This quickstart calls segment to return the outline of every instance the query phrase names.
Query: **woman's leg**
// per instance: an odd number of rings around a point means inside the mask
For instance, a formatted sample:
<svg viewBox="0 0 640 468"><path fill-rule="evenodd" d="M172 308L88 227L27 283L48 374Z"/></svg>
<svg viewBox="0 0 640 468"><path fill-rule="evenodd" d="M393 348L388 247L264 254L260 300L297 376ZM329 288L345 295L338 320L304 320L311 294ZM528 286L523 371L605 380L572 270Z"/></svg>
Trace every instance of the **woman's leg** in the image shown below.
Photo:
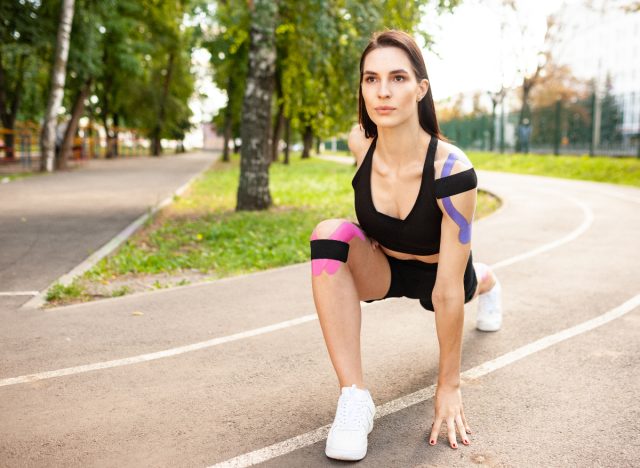
<svg viewBox="0 0 640 468"><path fill-rule="evenodd" d="M492 289L496 282L496 277L495 275L489 266L483 263L478 263L474 262L473 264L478 282L478 285L475 293L473 297L474 298L481 294L485 293Z"/></svg>
<svg viewBox="0 0 640 468"><path fill-rule="evenodd" d="M327 243L329 249L333 246L344 247L340 242L348 244L348 255L346 262L326 258L331 255L319 255L324 258L312 258L312 282L313 296L323 334L332 363L337 375L340 387L348 387L355 383L358 388L364 388L362 372L360 344L361 314L360 300L378 299L384 297L389 288L391 278L389 265L385 255L379 248L374 249L370 241L358 226L344 219L328 219L319 223L312 233L311 240L332 239L338 243Z"/></svg>
<svg viewBox="0 0 640 468"><path fill-rule="evenodd" d="M490 332L498 331L501 327L502 321L501 286L496 276L488 265L480 263L474 263L474 267L478 281L478 287L475 295L480 296L478 304L476 324L476 328L481 331Z"/></svg>

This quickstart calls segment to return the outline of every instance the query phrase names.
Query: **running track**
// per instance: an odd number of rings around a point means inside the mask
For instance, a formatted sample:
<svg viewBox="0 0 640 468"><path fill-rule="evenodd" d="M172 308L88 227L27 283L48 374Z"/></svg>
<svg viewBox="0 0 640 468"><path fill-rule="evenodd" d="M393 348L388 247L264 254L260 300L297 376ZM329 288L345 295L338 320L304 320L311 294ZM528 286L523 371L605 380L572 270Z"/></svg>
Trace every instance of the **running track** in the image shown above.
<svg viewBox="0 0 640 468"><path fill-rule="evenodd" d="M411 300L393 299L363 306L362 348L365 378L378 408L378 418L369 439L369 454L358 466L634 466L640 458L638 389L640 356L640 251L638 247L640 191L629 187L479 171L480 186L501 196L505 203L497 213L474 224L473 258L494 265L503 285L505 317L502 331L490 335L474 330L475 302L467 306L463 352L465 411L473 431L470 446L449 449L443 434L434 448L425 441L431 421L438 352L433 315ZM343 464L325 458L323 438L334 414L338 388L312 304L309 263L241 277L45 311L19 310L4 311L0 339L0 466L245 466L259 462L266 466L327 466Z"/></svg>

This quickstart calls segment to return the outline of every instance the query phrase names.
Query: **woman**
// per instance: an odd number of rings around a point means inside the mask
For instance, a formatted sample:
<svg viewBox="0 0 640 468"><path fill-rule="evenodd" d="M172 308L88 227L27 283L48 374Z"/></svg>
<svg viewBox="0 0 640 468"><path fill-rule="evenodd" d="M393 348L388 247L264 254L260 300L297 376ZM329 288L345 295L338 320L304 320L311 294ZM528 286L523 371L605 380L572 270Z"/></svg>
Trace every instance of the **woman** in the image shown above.
<svg viewBox="0 0 640 468"><path fill-rule="evenodd" d="M363 53L360 62L359 125L353 128L349 137L349 147L356 157L358 168L352 182L359 225L341 218L321 221L310 235L313 295L324 337L341 389L336 416L328 435L325 452L328 457L346 460L360 460L366 455L368 433L372 431L375 406L363 383L360 349L361 300L369 302L390 297L408 297L418 299L424 308L434 311L440 349L439 372L434 404L434 418L429 440L434 446L442 424L446 422L450 446L457 449L456 428L464 444L469 444L470 429L464 415L460 387L460 365L464 304L479 295L477 328L486 331L498 330L501 323L500 286L492 271L484 264L472 263L470 240L477 193L475 172L468 158L440 134L423 56L414 40L404 32L390 30L375 34Z"/></svg>

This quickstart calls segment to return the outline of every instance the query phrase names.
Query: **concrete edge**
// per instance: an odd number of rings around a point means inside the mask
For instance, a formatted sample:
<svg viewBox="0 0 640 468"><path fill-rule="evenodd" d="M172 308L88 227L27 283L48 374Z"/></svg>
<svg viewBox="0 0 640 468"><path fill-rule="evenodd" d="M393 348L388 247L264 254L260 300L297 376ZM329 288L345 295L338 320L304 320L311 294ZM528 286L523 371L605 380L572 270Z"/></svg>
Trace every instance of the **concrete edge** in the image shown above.
<svg viewBox="0 0 640 468"><path fill-rule="evenodd" d="M19 310L27 310L40 309L46 302L46 292L57 283L67 286L71 284L73 280L83 274L94 266L103 258L110 254L136 232L140 229L147 220L161 209L173 203L174 197L182 195L191 185L205 173L218 158L215 158L211 163L200 171L172 193L131 223L100 248L71 270L55 280L31 299L22 305Z"/></svg>

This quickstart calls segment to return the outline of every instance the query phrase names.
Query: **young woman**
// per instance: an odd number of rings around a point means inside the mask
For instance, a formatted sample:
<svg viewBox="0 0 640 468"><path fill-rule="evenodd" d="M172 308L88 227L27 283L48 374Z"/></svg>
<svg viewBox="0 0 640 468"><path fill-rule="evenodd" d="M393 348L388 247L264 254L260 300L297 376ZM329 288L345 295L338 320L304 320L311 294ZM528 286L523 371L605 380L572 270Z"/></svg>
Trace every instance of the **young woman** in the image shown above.
<svg viewBox="0 0 640 468"><path fill-rule="evenodd" d="M372 431L375 406L363 381L360 350L361 300L369 302L390 297L418 298L423 308L434 311L440 351L438 382L434 402L434 419L429 438L430 444L435 445L442 424L446 422L450 446L457 449L456 430L464 444L469 444L470 429L464 414L460 388L460 367L464 304L479 295L477 328L484 331L497 331L501 324L500 285L488 266L471 262L471 225L476 205L477 179L470 161L461 150L449 143L440 133L424 59L414 40L404 32L391 30L375 34L362 54L360 62L359 124L353 128L349 137L349 146L356 158L358 168L352 181L358 224L342 218L321 221L310 235L313 295L323 334L341 389L336 415L328 436L325 453L328 457L346 460L360 460L366 455L368 433Z"/></svg>

